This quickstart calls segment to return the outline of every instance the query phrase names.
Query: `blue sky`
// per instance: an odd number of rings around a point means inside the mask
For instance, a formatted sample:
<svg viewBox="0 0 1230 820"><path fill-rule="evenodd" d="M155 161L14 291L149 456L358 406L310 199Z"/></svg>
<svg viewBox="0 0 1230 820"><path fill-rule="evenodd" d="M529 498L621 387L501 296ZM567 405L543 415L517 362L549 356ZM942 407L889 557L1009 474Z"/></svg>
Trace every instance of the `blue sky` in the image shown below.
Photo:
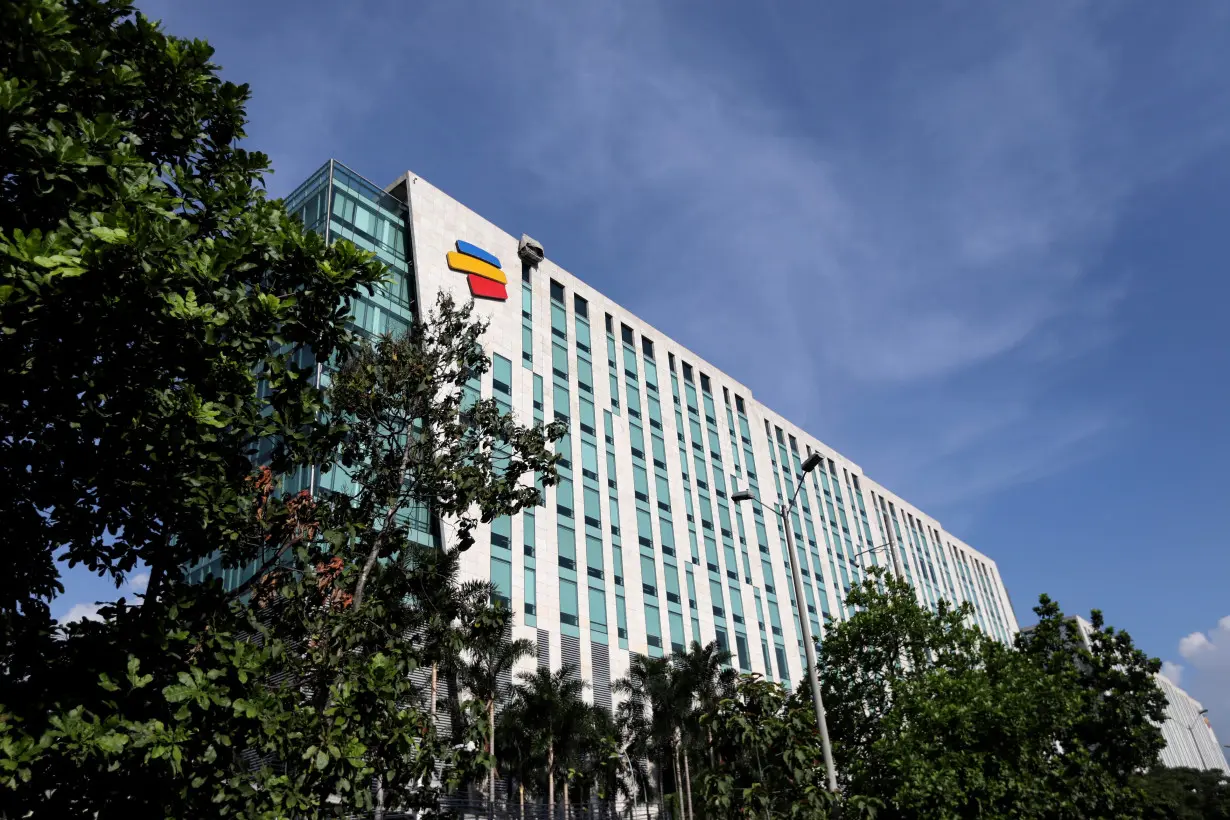
<svg viewBox="0 0 1230 820"><path fill-rule="evenodd" d="M1224 742L1230 742L1230 619L1230 547L1224 517L1230 509L1230 331L1226 322L1230 146L1230 6L1211 2L1175 4L908 2L878 4L783 2L478 3L148 2L140 4L174 33L210 39L228 78L252 84L250 144L272 156L271 191L282 195L331 155L380 184L409 168L510 232L534 235L552 258L749 385L757 394L998 561L1023 625L1043 590L1073 613L1099 607L1209 707ZM58 611L103 592L76 576Z"/></svg>

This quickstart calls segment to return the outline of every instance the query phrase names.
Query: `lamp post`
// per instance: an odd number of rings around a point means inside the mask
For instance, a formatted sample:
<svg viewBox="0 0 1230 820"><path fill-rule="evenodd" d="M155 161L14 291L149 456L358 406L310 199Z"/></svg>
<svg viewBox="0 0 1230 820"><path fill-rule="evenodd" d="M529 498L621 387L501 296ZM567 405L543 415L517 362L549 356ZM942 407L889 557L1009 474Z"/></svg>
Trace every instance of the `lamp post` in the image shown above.
<svg viewBox="0 0 1230 820"><path fill-rule="evenodd" d="M1201 749L1194 733L1194 724L1210 711L1206 708L1199 711L1194 719L1189 723L1188 730L1191 736L1200 761L1202 770L1207 768Z"/></svg>
<svg viewBox="0 0 1230 820"><path fill-rule="evenodd" d="M814 470L821 462L819 453L813 453L802 463L802 473L798 476L794 493L786 506L775 505L774 512L781 518L785 531L795 597L798 606L800 627L804 646L815 712L820 735L829 791L835 794L838 790L835 767L832 755L825 712L818 675L814 644L807 615L804 609L806 599L799 566L798 556L794 546L790 516L793 511L798 494L803 485L804 476ZM735 503L752 500L758 501L749 489L732 492L731 501Z"/></svg>
<svg viewBox="0 0 1230 820"><path fill-rule="evenodd" d="M886 548L892 563L892 570L895 578L899 580L903 580L904 576L893 538L892 531L888 529L887 517L885 523L885 527L889 540L886 542L861 551L853 555L852 558L859 558L865 554L877 552L882 548ZM862 570L861 562L859 566Z"/></svg>

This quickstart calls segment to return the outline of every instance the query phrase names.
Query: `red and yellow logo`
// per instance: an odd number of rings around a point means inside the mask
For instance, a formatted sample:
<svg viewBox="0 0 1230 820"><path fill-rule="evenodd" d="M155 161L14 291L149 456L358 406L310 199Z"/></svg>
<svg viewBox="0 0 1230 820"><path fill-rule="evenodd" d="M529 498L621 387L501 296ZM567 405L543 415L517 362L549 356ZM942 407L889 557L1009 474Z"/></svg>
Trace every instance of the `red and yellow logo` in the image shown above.
<svg viewBox="0 0 1230 820"><path fill-rule="evenodd" d="M507 300L507 279L496 256L468 242L457 240L456 244L457 250L447 253L448 266L453 270L468 274L468 282L472 297L503 301Z"/></svg>

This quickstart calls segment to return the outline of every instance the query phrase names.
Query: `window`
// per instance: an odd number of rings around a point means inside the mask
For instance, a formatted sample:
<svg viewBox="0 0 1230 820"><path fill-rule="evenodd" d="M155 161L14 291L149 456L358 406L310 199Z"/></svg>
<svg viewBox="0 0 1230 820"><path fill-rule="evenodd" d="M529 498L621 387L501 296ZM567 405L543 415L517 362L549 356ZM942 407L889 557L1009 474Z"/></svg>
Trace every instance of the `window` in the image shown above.
<svg viewBox="0 0 1230 820"><path fill-rule="evenodd" d="M631 328L626 325L621 323L621 337L624 343L635 348L634 334Z"/></svg>
<svg viewBox="0 0 1230 820"><path fill-rule="evenodd" d="M741 414L745 414L745 408L743 398L737 395L736 394L735 399L737 411Z"/></svg>
<svg viewBox="0 0 1230 820"><path fill-rule="evenodd" d="M668 360L669 366L672 372L674 371L675 367L675 358L673 354L668 352Z"/></svg>
<svg viewBox="0 0 1230 820"><path fill-rule="evenodd" d="M646 359L650 360L654 360L654 352L653 343L649 338L642 337L642 344L643 354Z"/></svg>
<svg viewBox="0 0 1230 820"><path fill-rule="evenodd" d="M740 668L746 671L751 671L750 658L747 641L745 636L736 632L736 643L738 659Z"/></svg>
<svg viewBox="0 0 1230 820"><path fill-rule="evenodd" d="M564 304L564 290L561 284L552 279L550 282L550 295L552 300L561 304Z"/></svg>
<svg viewBox="0 0 1230 820"><path fill-rule="evenodd" d="M587 301L578 295L574 295L574 309L577 317L588 318L587 307Z"/></svg>
<svg viewBox="0 0 1230 820"><path fill-rule="evenodd" d="M613 320L610 314L605 314L605 329L608 334L613 334Z"/></svg>
<svg viewBox="0 0 1230 820"><path fill-rule="evenodd" d="M702 390L705 392L711 392L711 387L709 378L703 373L700 376Z"/></svg>
<svg viewBox="0 0 1230 820"><path fill-rule="evenodd" d="M683 363L683 372L685 380L689 382L693 382L693 371L691 366L687 363Z"/></svg>

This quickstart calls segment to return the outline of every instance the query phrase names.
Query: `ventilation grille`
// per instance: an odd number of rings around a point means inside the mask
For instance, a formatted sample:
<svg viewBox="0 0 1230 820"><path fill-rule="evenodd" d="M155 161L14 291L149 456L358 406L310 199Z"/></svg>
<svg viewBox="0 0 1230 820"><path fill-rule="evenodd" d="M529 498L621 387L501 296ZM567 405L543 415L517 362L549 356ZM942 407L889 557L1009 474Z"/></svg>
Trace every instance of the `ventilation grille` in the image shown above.
<svg viewBox="0 0 1230 820"><path fill-rule="evenodd" d="M497 704L501 705L506 703L512 692L513 678L511 669L499 672L497 680L498 685L497 692ZM506 645L510 644L512 640L512 630L511 625L506 625L502 639L502 643Z"/></svg>
<svg viewBox="0 0 1230 820"><path fill-rule="evenodd" d="M591 643L591 648L593 699L595 705L611 711L612 707L609 666L609 648L606 644Z"/></svg>
<svg viewBox="0 0 1230 820"><path fill-rule="evenodd" d="M571 667L571 673L570 677L575 680L581 680L580 661L580 643L577 637L565 635L560 635L561 649L561 659L562 663Z"/></svg>
<svg viewBox="0 0 1230 820"><path fill-rule="evenodd" d="M550 669L550 637L548 631L541 629L537 629L537 659L539 668Z"/></svg>

